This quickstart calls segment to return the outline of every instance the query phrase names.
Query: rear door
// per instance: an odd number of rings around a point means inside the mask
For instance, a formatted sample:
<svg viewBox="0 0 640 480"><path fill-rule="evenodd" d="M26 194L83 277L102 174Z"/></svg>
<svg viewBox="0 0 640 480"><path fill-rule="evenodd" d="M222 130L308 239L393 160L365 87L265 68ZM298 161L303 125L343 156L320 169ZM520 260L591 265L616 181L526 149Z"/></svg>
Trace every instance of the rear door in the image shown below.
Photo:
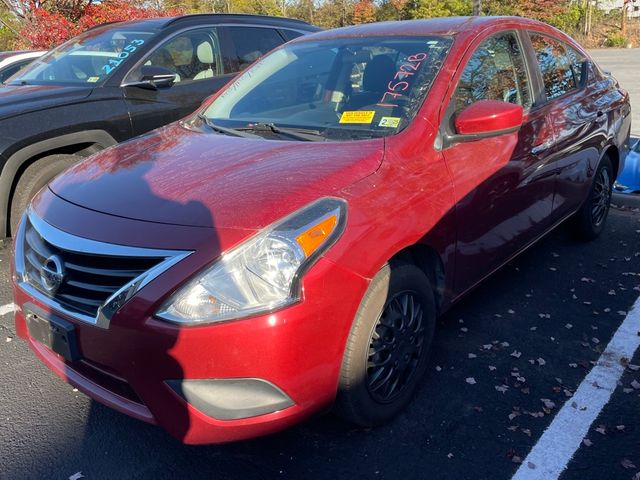
<svg viewBox="0 0 640 480"><path fill-rule="evenodd" d="M441 151L453 178L457 202L456 211L458 230L455 289L459 294L471 287L540 235L547 227L552 206L554 181L548 146L553 146L553 132L548 122L548 112L543 108L536 108L534 101L537 84L528 71L523 52L521 36L515 31L507 31L492 35L478 45L466 62L444 119L444 127L451 134L456 115L476 101L490 99L522 105L525 112L524 121L519 132L473 141L455 144Z"/></svg>
<svg viewBox="0 0 640 480"><path fill-rule="evenodd" d="M133 86L123 86L124 96L129 110L134 132L137 135L179 119L196 110L205 98L214 93L227 83L235 74L235 70L223 60L220 28L212 26L195 28L175 34L161 43L134 67L124 79L123 84L138 81L142 78L141 69L142 65L152 65L165 67L176 74L176 82L171 86L154 90Z"/></svg>
<svg viewBox="0 0 640 480"><path fill-rule="evenodd" d="M558 221L578 209L586 197L590 184L590 179L599 159L600 146L606 138L607 109L597 86L594 81L594 73L585 57L575 49L553 37L535 32L528 32L537 62L544 90L544 99L555 131L556 183L553 205L553 218Z"/></svg>

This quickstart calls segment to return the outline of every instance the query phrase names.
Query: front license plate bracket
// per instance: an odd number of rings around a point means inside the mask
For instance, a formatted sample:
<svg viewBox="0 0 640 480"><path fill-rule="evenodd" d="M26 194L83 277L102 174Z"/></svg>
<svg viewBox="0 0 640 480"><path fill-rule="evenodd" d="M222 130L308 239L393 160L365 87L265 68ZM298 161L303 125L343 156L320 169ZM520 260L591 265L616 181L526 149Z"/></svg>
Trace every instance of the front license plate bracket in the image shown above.
<svg viewBox="0 0 640 480"><path fill-rule="evenodd" d="M29 334L32 338L63 357L64 359L72 362L80 359L80 355L78 350L75 326L70 322L54 315L42 311L30 305L25 305L23 309L25 316Z"/></svg>

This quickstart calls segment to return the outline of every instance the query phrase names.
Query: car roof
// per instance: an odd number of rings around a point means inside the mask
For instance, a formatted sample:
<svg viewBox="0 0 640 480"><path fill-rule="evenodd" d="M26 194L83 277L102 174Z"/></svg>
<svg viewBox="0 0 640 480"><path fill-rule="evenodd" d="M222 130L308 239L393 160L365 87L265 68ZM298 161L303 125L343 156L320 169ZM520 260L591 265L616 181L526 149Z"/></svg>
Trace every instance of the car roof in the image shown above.
<svg viewBox="0 0 640 480"><path fill-rule="evenodd" d="M346 37L420 35L456 35L463 32L467 33L478 32L497 24L511 23L515 22L525 26L546 25L540 22L522 17L476 16L469 16L465 17L447 17L401 21L392 21L357 25L323 31L306 37L302 37L293 41L305 41Z"/></svg>
<svg viewBox="0 0 640 480"><path fill-rule="evenodd" d="M124 22L115 22L99 25L93 28L109 26L134 26L152 29L162 29L177 25L186 25L204 23L230 23L260 25L266 25L278 27L300 29L308 31L320 31L321 29L306 22L301 20L283 17L257 15L243 14L192 14L180 16L143 19Z"/></svg>

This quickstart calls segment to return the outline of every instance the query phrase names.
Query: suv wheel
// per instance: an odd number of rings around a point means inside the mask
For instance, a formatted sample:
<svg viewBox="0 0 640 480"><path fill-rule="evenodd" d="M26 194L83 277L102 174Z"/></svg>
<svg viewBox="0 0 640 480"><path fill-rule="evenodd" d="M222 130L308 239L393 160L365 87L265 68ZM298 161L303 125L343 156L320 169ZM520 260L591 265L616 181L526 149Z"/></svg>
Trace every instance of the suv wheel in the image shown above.
<svg viewBox="0 0 640 480"><path fill-rule="evenodd" d="M36 193L58 174L79 161L83 158L76 155L70 155L58 154L41 158L27 167L17 182L11 203L10 210L10 218L11 236L15 235L21 218L29 203Z"/></svg>

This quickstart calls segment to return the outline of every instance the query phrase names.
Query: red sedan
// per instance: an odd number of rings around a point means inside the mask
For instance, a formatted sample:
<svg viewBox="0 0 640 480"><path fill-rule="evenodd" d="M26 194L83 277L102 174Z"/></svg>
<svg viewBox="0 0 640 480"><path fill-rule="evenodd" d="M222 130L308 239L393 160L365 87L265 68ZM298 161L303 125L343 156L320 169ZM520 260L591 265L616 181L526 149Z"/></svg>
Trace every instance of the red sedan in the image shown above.
<svg viewBox="0 0 640 480"><path fill-rule="evenodd" d="M159 424L186 444L226 442L278 431L333 405L344 418L366 427L388 421L408 404L425 370L436 318L479 282L566 219L582 238L595 238L604 228L613 183L629 149L630 111L628 94L569 37L546 25L525 19L477 17L371 24L318 33L290 42L256 63L190 118L99 153L58 177L37 195L23 218L15 242L16 331L49 368L94 399L144 421Z"/></svg>

